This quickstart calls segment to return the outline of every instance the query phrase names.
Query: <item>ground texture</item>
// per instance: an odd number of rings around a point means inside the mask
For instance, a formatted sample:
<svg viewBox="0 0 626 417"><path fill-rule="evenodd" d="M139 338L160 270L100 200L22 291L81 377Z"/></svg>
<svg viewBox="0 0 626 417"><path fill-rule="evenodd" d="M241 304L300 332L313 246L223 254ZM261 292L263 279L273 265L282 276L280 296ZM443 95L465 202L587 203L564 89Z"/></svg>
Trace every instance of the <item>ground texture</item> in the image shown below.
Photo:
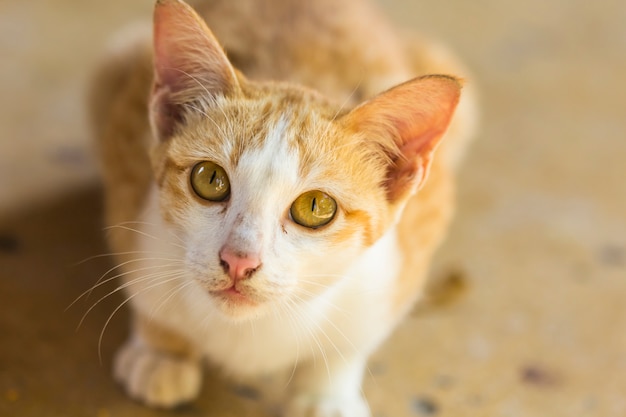
<svg viewBox="0 0 626 417"><path fill-rule="evenodd" d="M626 6L619 0L440 1L380 0L384 9L400 25L413 28L450 43L471 66L482 92L482 128L460 174L459 212L449 240L438 255L428 296L372 359L364 388L375 417L463 416L542 417L621 417L626 415L626 295L626 116ZM111 356L126 334L126 310L117 313L98 342L105 322L123 298L112 297L95 307L77 332L82 315L106 290L65 310L68 305L112 265L106 257L77 262L105 251L101 230L101 205L92 145L84 122L83 87L108 34L134 18L150 16L151 1L7 0L0 2L0 246L0 415L22 417L264 416L252 392L231 386L210 369L200 400L175 412L151 411L127 399L110 377Z"/></svg>

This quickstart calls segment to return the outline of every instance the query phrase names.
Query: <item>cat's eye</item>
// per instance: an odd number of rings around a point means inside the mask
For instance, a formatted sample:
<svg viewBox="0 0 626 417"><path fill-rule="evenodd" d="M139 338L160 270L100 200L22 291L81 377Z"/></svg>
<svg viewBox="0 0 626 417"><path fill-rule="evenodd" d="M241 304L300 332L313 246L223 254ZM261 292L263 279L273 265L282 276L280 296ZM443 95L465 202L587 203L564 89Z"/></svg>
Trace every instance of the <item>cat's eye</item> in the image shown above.
<svg viewBox="0 0 626 417"><path fill-rule="evenodd" d="M293 221L302 226L315 229L323 226L329 223L334 217L337 211L337 204L333 198L321 191L317 190L313 190L304 193L297 198L291 206L290 213Z"/></svg>
<svg viewBox="0 0 626 417"><path fill-rule="evenodd" d="M225 171L221 166L209 161L204 161L195 165L192 170L190 179L192 188L198 196L206 200L217 202L226 200L230 194L230 183L227 175Z"/></svg>

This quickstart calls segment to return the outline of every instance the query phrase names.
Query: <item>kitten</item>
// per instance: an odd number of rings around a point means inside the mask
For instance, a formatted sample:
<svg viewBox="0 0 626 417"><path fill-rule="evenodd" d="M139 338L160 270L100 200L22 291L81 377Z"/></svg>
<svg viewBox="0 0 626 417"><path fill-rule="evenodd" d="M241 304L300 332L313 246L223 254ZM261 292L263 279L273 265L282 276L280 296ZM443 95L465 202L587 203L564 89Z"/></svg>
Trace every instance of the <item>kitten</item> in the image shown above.
<svg viewBox="0 0 626 417"><path fill-rule="evenodd" d="M431 256L442 239L452 214L454 166L472 130L474 104L465 94L453 118L460 97L461 81L449 75L422 75L462 71L443 49L395 33L371 6L360 1L220 0L197 2L196 7L224 43L226 54L199 14L181 0L158 0L155 7L153 42L140 35L109 56L94 81L90 108L102 158L110 246L117 253L123 284L134 314L131 338L115 356L114 375L132 397L154 406L169 407L192 400L200 391L203 359L219 365L225 373L240 379L282 375L288 382L283 408L284 416L329 416L362 417L370 414L360 388L367 359L413 304L422 289Z"/></svg>

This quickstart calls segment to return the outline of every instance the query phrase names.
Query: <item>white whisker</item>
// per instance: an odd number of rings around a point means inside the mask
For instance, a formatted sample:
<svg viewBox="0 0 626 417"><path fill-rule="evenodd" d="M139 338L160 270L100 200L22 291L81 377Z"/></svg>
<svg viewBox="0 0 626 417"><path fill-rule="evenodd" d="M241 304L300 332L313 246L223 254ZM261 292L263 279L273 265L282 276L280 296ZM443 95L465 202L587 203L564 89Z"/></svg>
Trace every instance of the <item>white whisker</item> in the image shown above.
<svg viewBox="0 0 626 417"><path fill-rule="evenodd" d="M183 262L177 259L159 258L137 258L124 262L113 267L108 270L103 274L101 276L92 287L85 291L74 300L66 309L66 311L74 305L79 300L86 295L88 299L94 289L116 278L135 272L156 268L175 266L177 264L168 264L154 265L125 272L106 279L107 280L102 281L107 275L117 269L132 263L135 262L139 262L159 260L171 262L179 262L181 265Z"/></svg>
<svg viewBox="0 0 626 417"><path fill-rule="evenodd" d="M148 280L148 281L157 280L170 276L171 277L176 275L178 280L178 275L181 275L185 272L179 271L180 272L172 271L159 271L159 272L151 274L134 279L117 287L113 290L108 293L95 302L84 314L81 319L77 327L79 329L89 313L98 305L104 300L117 292L118 292L135 284Z"/></svg>
<svg viewBox="0 0 626 417"><path fill-rule="evenodd" d="M175 296L194 283L193 281L187 281L169 291L156 302L159 305L155 308L150 315L152 319L155 314ZM165 297L163 301L160 300Z"/></svg>
<svg viewBox="0 0 626 417"><path fill-rule="evenodd" d="M130 255L145 254L149 254L158 255L156 254L170 255L169 253L163 252L162 253L149 251L127 251L125 252L113 252L100 254L91 256L84 259L73 264L72 266L75 267L95 259L101 258L121 256ZM175 259L170 259L173 260Z"/></svg>
<svg viewBox="0 0 626 417"><path fill-rule="evenodd" d="M185 103L184 106L188 108L190 108L201 114L209 120L218 129L220 133L224 138L228 137L225 132L222 126L219 125L208 113L201 109L189 103Z"/></svg>
<svg viewBox="0 0 626 417"><path fill-rule="evenodd" d="M160 281L155 284L150 285L135 293L126 298L110 315L104 325L99 337L98 344L98 352L100 363L102 363L102 354L101 347L104 334L107 327L114 316L123 306L129 302L138 295L143 293L151 289L169 282L179 279L179 277L174 277L166 280Z"/></svg>
<svg viewBox="0 0 626 417"><path fill-rule="evenodd" d="M120 224L118 225L114 225L106 227L103 229L105 230L120 229L130 231L136 233L154 240L158 240L162 241L164 239L161 239L144 231L126 226ZM187 249L185 247L179 244L171 242L168 241L167 243L184 250L185 249Z"/></svg>
<svg viewBox="0 0 626 417"><path fill-rule="evenodd" d="M296 358L294 362L292 370L289 377L286 382L283 390L287 389L294 377L296 372L299 361L300 355L300 345L299 328L297 325L298 323L294 322L291 315L288 307L281 303L279 303L273 306L272 311L276 320L280 320L284 316L286 319L287 323L291 329L294 338L296 342ZM286 314L281 315L282 311Z"/></svg>
<svg viewBox="0 0 626 417"><path fill-rule="evenodd" d="M118 223L118 225L125 226L133 224L149 226L153 226L160 227L160 225L156 223L143 221L124 221L126 222L122 222ZM176 238L180 243L184 245L186 242L172 230L168 228L168 233L172 236Z"/></svg>
<svg viewBox="0 0 626 417"><path fill-rule="evenodd" d="M324 362L329 381L329 383L332 381L329 363L327 355L323 347L321 342L313 330L310 325L311 324L315 325L315 322L303 316L296 305L294 309L294 300L288 298L285 302L287 307L289 307L291 313L300 320L303 325L302 328L306 330L310 336L312 341L316 344ZM315 366L316 355L313 355ZM308 319L306 323L303 320ZM319 329L319 325L315 327Z"/></svg>

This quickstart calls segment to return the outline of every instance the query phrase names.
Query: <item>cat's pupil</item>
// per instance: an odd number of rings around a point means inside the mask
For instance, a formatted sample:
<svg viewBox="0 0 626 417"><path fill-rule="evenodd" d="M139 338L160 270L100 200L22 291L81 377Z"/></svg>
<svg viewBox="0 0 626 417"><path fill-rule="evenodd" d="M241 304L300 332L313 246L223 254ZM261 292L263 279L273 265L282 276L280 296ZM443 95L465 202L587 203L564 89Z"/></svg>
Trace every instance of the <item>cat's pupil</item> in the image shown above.
<svg viewBox="0 0 626 417"><path fill-rule="evenodd" d="M314 214L315 213L316 205L316 200L315 196L312 200L312 205L311 210Z"/></svg>
<svg viewBox="0 0 626 417"><path fill-rule="evenodd" d="M213 183L217 174L217 171L214 170L210 180L210 184L214 184Z"/></svg>

